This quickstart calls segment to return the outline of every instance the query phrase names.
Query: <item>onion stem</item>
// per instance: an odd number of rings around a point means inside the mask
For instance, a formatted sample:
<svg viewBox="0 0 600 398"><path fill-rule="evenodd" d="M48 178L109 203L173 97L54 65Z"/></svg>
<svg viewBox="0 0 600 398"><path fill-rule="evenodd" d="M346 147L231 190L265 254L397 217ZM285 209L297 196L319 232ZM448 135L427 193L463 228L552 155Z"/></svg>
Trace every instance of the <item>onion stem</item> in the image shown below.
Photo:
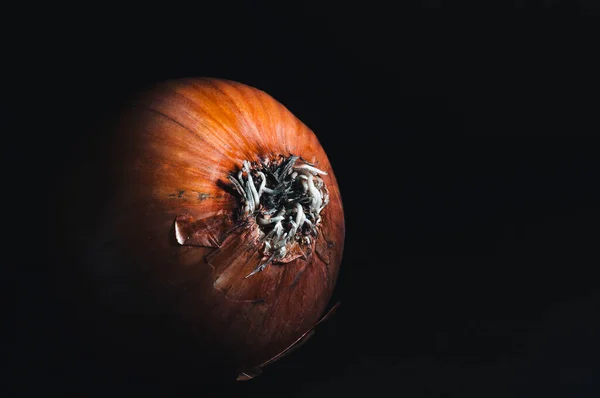
<svg viewBox="0 0 600 398"><path fill-rule="evenodd" d="M263 254L266 260L257 266L255 270L245 277L247 278L265 269L267 265L276 260L282 261L292 252L291 245L310 245L312 241L310 235L316 238L321 218L320 214L329 201L329 193L321 177L327 173L306 162L298 156L291 155L285 159L282 155L275 161L267 159L260 162L243 161L242 169L235 173L231 173L228 177L240 197L242 204L241 218L255 217L263 245ZM303 164L297 164L299 159Z"/></svg>

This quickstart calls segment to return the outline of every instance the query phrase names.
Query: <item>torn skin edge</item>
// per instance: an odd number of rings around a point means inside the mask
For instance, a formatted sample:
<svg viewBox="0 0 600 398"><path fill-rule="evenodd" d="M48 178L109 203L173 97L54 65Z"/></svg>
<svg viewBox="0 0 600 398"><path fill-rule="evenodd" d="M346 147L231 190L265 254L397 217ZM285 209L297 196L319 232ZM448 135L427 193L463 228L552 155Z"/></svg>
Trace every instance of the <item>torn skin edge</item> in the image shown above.
<svg viewBox="0 0 600 398"><path fill-rule="evenodd" d="M250 380L262 374L262 369L266 366L276 361L289 354L307 342L310 337L315 333L315 328L320 324L330 318L335 312L341 304L341 302L337 302L316 324L304 333L290 345L278 354L249 371L240 372L240 373L236 379L238 381L245 381Z"/></svg>
<svg viewBox="0 0 600 398"><path fill-rule="evenodd" d="M214 248L219 248L230 232L235 229L235 225L225 213L218 213L211 216L203 218L196 218L186 214L182 214L175 217L174 226L175 239L180 246L192 246Z"/></svg>
<svg viewBox="0 0 600 398"><path fill-rule="evenodd" d="M218 286L216 282L220 276L216 274L216 267L210 259L227 245L232 235L246 231L252 230L257 223L253 217L251 222L247 220L231 227L224 233L216 234L214 228L208 228L219 224L224 225L228 220L222 217L209 217L205 219L194 219L193 217L185 215L180 215L175 218L174 223L174 231L176 242L183 246L189 246L204 247L213 249L210 253L206 255L206 262L211 268L215 282L212 286L227 296L227 292ZM323 238L319 237L311 242L310 245L303 250L301 246L295 243L292 245L292 249L284 259L271 261L272 265L284 265L292 262L296 260L307 262L315 251L318 240ZM255 299L239 299L231 298L232 301L239 302L255 302ZM262 262L266 261L266 257L262 256ZM329 275L325 275L326 279L329 280ZM257 252L261 251L257 245Z"/></svg>

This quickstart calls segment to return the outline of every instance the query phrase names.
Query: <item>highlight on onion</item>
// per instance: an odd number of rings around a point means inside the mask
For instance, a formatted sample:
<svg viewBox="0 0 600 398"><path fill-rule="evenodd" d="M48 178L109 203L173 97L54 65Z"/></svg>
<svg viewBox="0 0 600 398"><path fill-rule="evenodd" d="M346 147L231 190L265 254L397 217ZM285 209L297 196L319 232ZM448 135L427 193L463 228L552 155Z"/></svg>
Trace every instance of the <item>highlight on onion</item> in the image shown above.
<svg viewBox="0 0 600 398"><path fill-rule="evenodd" d="M166 80L133 98L116 122L101 132L100 141L109 142L95 153L90 171L80 172L85 181L78 187L75 201L87 200L90 206L75 205L68 228L78 232L82 255L79 261L86 279L78 286L88 294L83 311L96 320L98 336L135 359L123 366L124 358L114 357L114 366L146 367L144 371L158 378L172 365L192 380L206 375L243 380L254 377L265 366L305 340L327 309L337 278L343 252L345 223L339 188L329 160L316 135L281 104L262 91L237 82L208 78Z"/></svg>

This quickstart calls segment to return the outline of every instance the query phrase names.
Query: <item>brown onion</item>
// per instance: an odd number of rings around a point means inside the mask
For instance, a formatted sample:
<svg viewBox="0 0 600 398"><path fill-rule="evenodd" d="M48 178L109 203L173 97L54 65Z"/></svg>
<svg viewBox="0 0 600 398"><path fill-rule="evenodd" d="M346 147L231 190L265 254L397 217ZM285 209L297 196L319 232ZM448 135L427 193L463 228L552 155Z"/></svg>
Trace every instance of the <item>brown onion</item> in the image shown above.
<svg viewBox="0 0 600 398"><path fill-rule="evenodd" d="M94 207L74 206L70 227L84 249L83 264L93 282L81 289L90 292L94 306L84 307L90 317L96 317L98 330L138 358L145 358L161 369L173 366L165 359L186 361L200 379L201 373L246 378L272 358L285 351L318 322L331 298L342 257L344 238L344 216L337 182L329 161L315 134L272 97L257 89L239 83L217 79L202 78L166 81L137 96L115 124L101 132L101 140L111 143L95 157L93 169L81 173L86 182L77 187L77 199L96 198Z"/></svg>

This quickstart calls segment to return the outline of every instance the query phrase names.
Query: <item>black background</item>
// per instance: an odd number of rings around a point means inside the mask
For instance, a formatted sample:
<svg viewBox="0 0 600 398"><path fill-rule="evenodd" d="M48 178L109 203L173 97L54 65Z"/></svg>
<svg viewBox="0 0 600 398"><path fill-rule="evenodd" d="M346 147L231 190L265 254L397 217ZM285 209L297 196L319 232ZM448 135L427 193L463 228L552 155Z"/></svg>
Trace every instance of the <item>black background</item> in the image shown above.
<svg viewBox="0 0 600 398"><path fill-rule="evenodd" d="M67 339L65 313L42 285L52 280L54 263L42 274L28 273L17 308L17 356L13 366L16 391L79 391L85 396L153 395L326 396L352 394L422 397L462 397L597 396L600 392L600 284L596 278L600 218L599 155L593 135L599 132L598 6L589 1L508 2L503 6L425 1L406 5L287 2L204 5L177 8L167 3L128 10L101 5L60 10L48 29L38 33L46 48L35 54L40 63L37 78L51 85L41 92L48 114L46 129L37 136L48 157L44 165L51 193L61 188L66 171L76 166L89 139L84 131L130 93L150 83L176 77L209 76L235 80L260 88L281 102L317 134L335 169L345 205L347 231L344 261L333 301L341 300L342 306L303 349L267 368L264 375L252 381L207 391L193 383L172 386L123 384L111 379L110 373L81 357ZM60 195L50 197L50 235L61 215L53 210Z"/></svg>

